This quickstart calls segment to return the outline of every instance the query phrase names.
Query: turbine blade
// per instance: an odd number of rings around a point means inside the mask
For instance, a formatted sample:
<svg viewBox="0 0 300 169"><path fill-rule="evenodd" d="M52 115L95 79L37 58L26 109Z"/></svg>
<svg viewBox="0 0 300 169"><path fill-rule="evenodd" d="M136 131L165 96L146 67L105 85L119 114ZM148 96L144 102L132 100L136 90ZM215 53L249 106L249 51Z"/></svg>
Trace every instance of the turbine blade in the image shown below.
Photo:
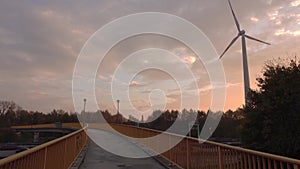
<svg viewBox="0 0 300 169"><path fill-rule="evenodd" d="M235 42L239 37L241 35L239 35L235 37L224 51L219 58L220 60L223 56L228 50Z"/></svg>
<svg viewBox="0 0 300 169"><path fill-rule="evenodd" d="M269 45L271 45L271 44L263 41L255 38L248 35L245 35L245 37L247 37L249 39L259 42Z"/></svg>
<svg viewBox="0 0 300 169"><path fill-rule="evenodd" d="M239 23L233 9L231 4L230 0L228 0L231 10L232 14L234 18L235 23L239 32L241 31Z"/></svg>

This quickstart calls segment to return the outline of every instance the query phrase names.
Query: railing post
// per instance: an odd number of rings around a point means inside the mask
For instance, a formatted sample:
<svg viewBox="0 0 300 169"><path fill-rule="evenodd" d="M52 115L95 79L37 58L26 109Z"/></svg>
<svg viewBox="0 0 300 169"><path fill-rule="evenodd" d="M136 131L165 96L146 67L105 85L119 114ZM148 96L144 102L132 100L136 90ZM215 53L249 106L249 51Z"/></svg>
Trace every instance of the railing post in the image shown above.
<svg viewBox="0 0 300 169"><path fill-rule="evenodd" d="M188 140L189 140L186 136L186 140L187 146L186 144L187 148L187 169L190 169L191 160L190 155L190 151L191 153L190 148Z"/></svg>
<svg viewBox="0 0 300 169"><path fill-rule="evenodd" d="M44 161L44 165L43 168L46 169L47 157L47 147L45 147Z"/></svg>
<svg viewBox="0 0 300 169"><path fill-rule="evenodd" d="M168 135L168 147L170 147L170 149L168 151L169 158L168 156L169 161L169 165L170 167L173 166L172 160L171 155L172 157L172 149L170 145L170 137L172 136Z"/></svg>
<svg viewBox="0 0 300 169"><path fill-rule="evenodd" d="M66 148L67 146L66 141L67 143L67 139L65 139L64 142L64 152L63 163L63 167L66 168L67 164L66 165L66 161L67 153L66 155L67 151Z"/></svg>
<svg viewBox="0 0 300 169"><path fill-rule="evenodd" d="M222 151L220 146L218 146L218 163L219 167L217 168L222 169L223 169L223 158Z"/></svg>
<svg viewBox="0 0 300 169"><path fill-rule="evenodd" d="M299 169L299 166L296 164L294 164L294 169Z"/></svg>

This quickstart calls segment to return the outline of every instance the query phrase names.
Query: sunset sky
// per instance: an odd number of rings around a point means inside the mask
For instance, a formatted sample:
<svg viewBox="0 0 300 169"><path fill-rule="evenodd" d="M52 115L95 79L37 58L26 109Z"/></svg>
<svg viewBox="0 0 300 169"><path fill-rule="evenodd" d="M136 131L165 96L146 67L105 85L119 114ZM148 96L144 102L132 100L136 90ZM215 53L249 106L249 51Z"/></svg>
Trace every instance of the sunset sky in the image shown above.
<svg viewBox="0 0 300 169"><path fill-rule="evenodd" d="M18 1L2 0L0 4L0 94L0 100L12 100L25 109L49 112L53 109L61 108L70 111L74 110L72 98L72 79L75 63L81 49L90 36L101 27L117 18L131 14L143 12L160 12L173 14L183 18L194 24L207 35L220 55L237 33L227 0L134 0L117 0L81 1L77 0L69 1ZM271 46L247 40L249 70L252 90L256 88L256 78L260 76L264 65L268 60L298 56L300 59L300 0L231 0L232 4L242 29L252 36L271 43ZM211 86L206 72L200 60L184 45L173 39L157 35L140 35L128 39L117 44L105 57L99 68L96 81L96 93L100 108L115 111L113 101L110 93L113 74L122 60L132 53L145 48L161 48L180 56L180 61L186 64L192 71L197 79L200 97L200 109L207 110L210 106L210 94ZM180 102L178 91L178 87L171 77L164 73L156 70L149 70L142 72L128 84L125 77L126 75L120 67L116 81L120 84L124 83L129 85L131 103L137 110L131 110L120 93L121 108L124 112L145 111L150 108L149 94L153 91L158 92L159 98L153 98L158 102L166 102L166 109L177 109ZM222 59L226 77L227 94L225 109L236 109L244 104L243 78L242 69L241 43L239 39ZM157 60L172 68L173 60L162 57ZM135 62L127 63L129 67L146 61L138 58ZM91 111L96 108L89 106L87 101L87 109ZM192 101L194 97L184 99ZM161 89L165 94L156 89Z"/></svg>

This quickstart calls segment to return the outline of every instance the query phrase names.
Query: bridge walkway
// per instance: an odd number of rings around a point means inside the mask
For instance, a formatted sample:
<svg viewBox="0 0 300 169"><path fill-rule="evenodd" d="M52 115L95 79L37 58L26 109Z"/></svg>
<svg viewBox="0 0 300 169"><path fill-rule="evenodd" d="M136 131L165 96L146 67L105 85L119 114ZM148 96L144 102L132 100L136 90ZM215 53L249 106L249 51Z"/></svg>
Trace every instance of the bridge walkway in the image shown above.
<svg viewBox="0 0 300 169"><path fill-rule="evenodd" d="M83 163L79 169L97 169L101 168L106 169L166 169L161 164L151 157L147 158L128 158L119 156L111 153L105 150L90 140L88 149ZM89 129L94 131L88 133L92 133L101 136L101 144L110 144L115 145L115 150L120 148L124 149L129 152L135 154L141 154L148 155L141 148L121 136L106 131Z"/></svg>

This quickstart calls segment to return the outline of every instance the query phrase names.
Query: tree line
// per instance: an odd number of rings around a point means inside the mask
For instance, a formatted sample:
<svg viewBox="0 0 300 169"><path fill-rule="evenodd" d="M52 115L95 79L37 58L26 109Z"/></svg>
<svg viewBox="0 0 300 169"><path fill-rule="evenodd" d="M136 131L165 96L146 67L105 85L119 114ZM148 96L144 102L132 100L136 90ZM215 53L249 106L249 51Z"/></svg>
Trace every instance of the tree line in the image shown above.
<svg viewBox="0 0 300 169"><path fill-rule="evenodd" d="M166 131L176 120L178 126L177 130L172 132L179 134L187 133L183 132L189 127L190 123L197 124L198 130L201 130L208 116L209 111L204 111L189 109L191 110L183 109L182 111L174 110L167 110L163 111L161 110L157 110L153 111L151 115L146 118L148 119L139 120L133 116L129 115L127 119L121 114L112 114L106 110L101 112L100 110L95 113L85 113L84 118L80 117L78 118L83 118L79 121L84 121L88 123L99 123L103 122L114 123L129 125L138 126L162 131ZM220 122L218 127L212 136L216 139L229 139L240 140L240 130L244 119L243 110L241 109L234 110L236 111L229 110L225 112L221 118ZM192 131L192 136L197 137L196 131ZM98 118L102 115L104 119Z"/></svg>
<svg viewBox="0 0 300 169"><path fill-rule="evenodd" d="M30 111L23 109L13 101L0 101L0 128L6 128L15 125L28 125L41 124L45 124L59 122L65 123L74 122L78 122L77 115L73 113L68 112L61 109L55 109L53 110L49 113L45 113L37 111Z"/></svg>
<svg viewBox="0 0 300 169"><path fill-rule="evenodd" d="M74 113L70 113L60 109L55 109L49 113L45 113L37 111L30 111L23 109L14 102L12 101L0 101L0 125L1 131L0 135L4 133L10 133L9 127L15 125L25 125L44 124L55 123L59 122L64 123L79 122L78 118L82 121L89 123L97 123L102 121L99 121L100 114L105 118L105 122L112 123L117 123L121 124L138 126L163 131L167 130L177 119L179 121L182 129L187 129L189 122L194 122L199 125L199 131L203 126L208 115L208 111L191 110L183 109L182 111L174 110L169 110L163 111L159 110L153 111L153 113L146 119L143 122L131 116L127 119L121 114L113 114L106 110L99 110L96 112L89 112L78 114ZM243 118L242 109L235 110L237 111L228 110L222 117L218 127L212 136L215 138L223 138L240 139L240 130ZM195 131L192 131L191 134L196 137L197 136ZM181 133L181 130L176 132Z"/></svg>

